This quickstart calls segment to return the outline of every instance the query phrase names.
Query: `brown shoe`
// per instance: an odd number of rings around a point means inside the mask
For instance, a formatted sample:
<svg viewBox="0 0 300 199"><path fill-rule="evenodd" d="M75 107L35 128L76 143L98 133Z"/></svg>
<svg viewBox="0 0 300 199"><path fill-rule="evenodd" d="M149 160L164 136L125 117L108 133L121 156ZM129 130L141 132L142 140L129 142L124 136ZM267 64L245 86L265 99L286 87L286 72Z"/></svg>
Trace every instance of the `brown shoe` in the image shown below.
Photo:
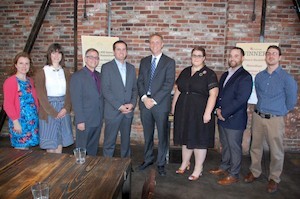
<svg viewBox="0 0 300 199"><path fill-rule="evenodd" d="M267 187L267 191L270 193L273 193L277 191L278 189L278 183L277 183L273 180L271 178L271 181L270 179Z"/></svg>
<svg viewBox="0 0 300 199"><path fill-rule="evenodd" d="M223 185L230 185L239 181L239 179L232 176L228 176L218 181L218 184Z"/></svg>
<svg viewBox="0 0 300 199"><path fill-rule="evenodd" d="M208 172L211 174L219 176L222 175L227 175L228 173L228 172L218 168L219 169L213 169Z"/></svg>
<svg viewBox="0 0 300 199"><path fill-rule="evenodd" d="M252 172L249 172L244 178L244 182L249 183L251 183L257 179L258 178L254 176Z"/></svg>

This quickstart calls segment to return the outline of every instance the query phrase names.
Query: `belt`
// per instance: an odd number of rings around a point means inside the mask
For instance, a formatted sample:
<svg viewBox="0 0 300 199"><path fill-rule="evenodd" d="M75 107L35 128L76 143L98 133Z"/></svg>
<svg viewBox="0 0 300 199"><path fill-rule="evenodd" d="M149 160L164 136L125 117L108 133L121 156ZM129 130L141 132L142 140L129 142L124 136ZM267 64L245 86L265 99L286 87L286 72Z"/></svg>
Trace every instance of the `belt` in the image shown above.
<svg viewBox="0 0 300 199"><path fill-rule="evenodd" d="M198 95L202 95L200 93L192 92L186 92L184 93L188 95L189 94Z"/></svg>
<svg viewBox="0 0 300 199"><path fill-rule="evenodd" d="M259 110L254 110L255 114L256 113L261 117L267 119L269 119L273 117L277 117L277 115L268 114L257 111Z"/></svg>

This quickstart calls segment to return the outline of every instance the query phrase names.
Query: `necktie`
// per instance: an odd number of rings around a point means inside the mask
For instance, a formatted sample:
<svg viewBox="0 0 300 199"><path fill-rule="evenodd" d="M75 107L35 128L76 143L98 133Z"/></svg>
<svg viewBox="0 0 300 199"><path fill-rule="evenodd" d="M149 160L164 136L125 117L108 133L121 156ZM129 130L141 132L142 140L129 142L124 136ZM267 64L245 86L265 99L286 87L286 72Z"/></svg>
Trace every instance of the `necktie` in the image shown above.
<svg viewBox="0 0 300 199"><path fill-rule="evenodd" d="M155 71L156 67L156 58L154 57L151 63L151 71L149 85L148 93L151 94L151 86Z"/></svg>
<svg viewBox="0 0 300 199"><path fill-rule="evenodd" d="M92 74L92 75L94 79L99 93L100 93L100 82L96 74L95 73L94 71Z"/></svg>

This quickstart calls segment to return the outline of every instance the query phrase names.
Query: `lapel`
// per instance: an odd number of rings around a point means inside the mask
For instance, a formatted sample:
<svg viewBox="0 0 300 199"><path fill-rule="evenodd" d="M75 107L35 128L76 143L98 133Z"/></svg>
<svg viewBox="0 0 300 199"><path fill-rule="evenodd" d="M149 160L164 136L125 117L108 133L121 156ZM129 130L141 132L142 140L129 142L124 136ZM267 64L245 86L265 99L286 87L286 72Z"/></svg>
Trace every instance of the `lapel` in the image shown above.
<svg viewBox="0 0 300 199"><path fill-rule="evenodd" d="M113 71L115 75L116 73L116 78L120 79L118 81L118 83L119 81L124 88L124 85L122 79L121 74L117 65L116 61L114 59L112 62L112 67L114 71ZM127 63L126 65L126 74L127 72ZM126 80L127 82L127 77Z"/></svg>
<svg viewBox="0 0 300 199"><path fill-rule="evenodd" d="M85 71L90 69L85 68L84 71L85 69L84 73L84 77L87 83L87 85L89 85L92 87L88 89L93 89L96 90L92 92L99 94L98 89L96 85L95 81L91 75L90 75L89 71Z"/></svg>
<svg viewBox="0 0 300 199"><path fill-rule="evenodd" d="M152 55L151 55L146 58L146 62L148 66L146 66L147 70L146 77L146 82L148 83L150 79L151 71L151 67Z"/></svg>
<svg viewBox="0 0 300 199"><path fill-rule="evenodd" d="M237 78L239 77L240 73L244 70L242 65L230 78L227 82L224 88L222 89L225 89L234 83ZM228 71L227 74L224 80L224 82L228 74Z"/></svg>
<svg viewBox="0 0 300 199"><path fill-rule="evenodd" d="M224 83L226 78L228 75L229 74L228 71L224 73L221 77L219 84L219 95L222 95L224 87L223 86Z"/></svg>
<svg viewBox="0 0 300 199"><path fill-rule="evenodd" d="M155 78L159 73L160 71L160 69L161 71L164 66L165 61L165 57L163 53L156 67L155 72L153 78L154 80ZM151 58L150 60L150 71L151 69Z"/></svg>
<svg viewBox="0 0 300 199"><path fill-rule="evenodd" d="M131 68L127 62L126 63L126 82L125 87L126 87L130 85L129 80L130 82L130 78L129 78L131 74L130 75L131 71Z"/></svg>

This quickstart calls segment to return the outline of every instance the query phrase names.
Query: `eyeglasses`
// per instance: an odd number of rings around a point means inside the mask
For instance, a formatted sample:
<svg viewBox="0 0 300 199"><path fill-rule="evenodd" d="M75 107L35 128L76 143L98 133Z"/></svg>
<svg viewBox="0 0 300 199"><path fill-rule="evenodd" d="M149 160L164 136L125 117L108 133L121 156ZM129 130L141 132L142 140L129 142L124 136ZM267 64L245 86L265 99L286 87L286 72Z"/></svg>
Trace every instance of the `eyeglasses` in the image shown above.
<svg viewBox="0 0 300 199"><path fill-rule="evenodd" d="M276 56L280 54L278 52L274 52L270 53L272 52L267 52L266 55L268 56L272 56L270 55Z"/></svg>
<svg viewBox="0 0 300 199"><path fill-rule="evenodd" d="M99 57L87 56L86 56L88 59L93 60L99 60Z"/></svg>
<svg viewBox="0 0 300 199"><path fill-rule="evenodd" d="M192 58L203 58L205 56L201 55L198 55L192 54Z"/></svg>

